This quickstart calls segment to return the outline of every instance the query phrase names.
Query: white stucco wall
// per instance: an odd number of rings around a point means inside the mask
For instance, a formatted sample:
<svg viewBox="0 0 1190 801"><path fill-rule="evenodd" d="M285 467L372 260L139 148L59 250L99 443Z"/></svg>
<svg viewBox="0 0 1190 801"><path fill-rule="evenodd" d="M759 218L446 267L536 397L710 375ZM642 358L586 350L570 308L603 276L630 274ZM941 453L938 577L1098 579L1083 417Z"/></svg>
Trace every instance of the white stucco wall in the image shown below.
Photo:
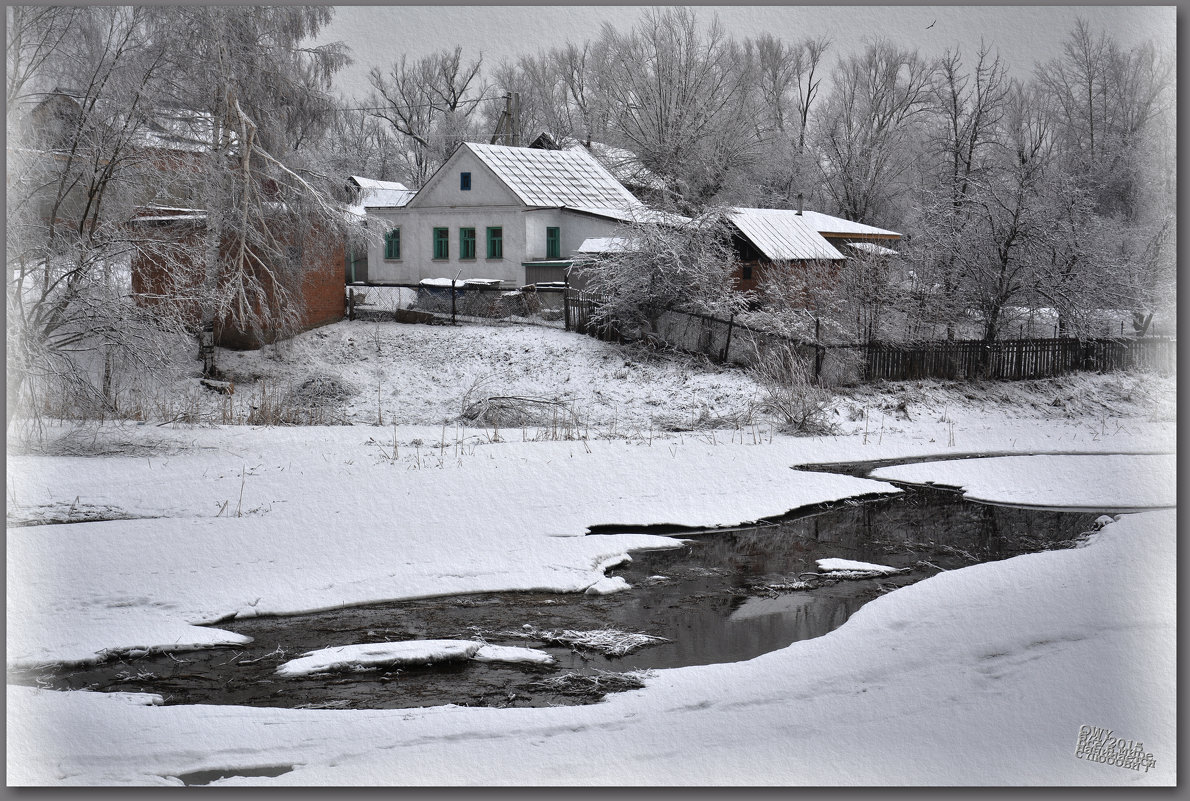
<svg viewBox="0 0 1190 801"><path fill-rule="evenodd" d="M519 197L513 192L473 153L465 148L459 148L442 168L437 171L406 208L484 206L523 205ZM460 190L460 176L462 172L471 172L471 190Z"/></svg>
<svg viewBox="0 0 1190 801"><path fill-rule="evenodd" d="M439 277L452 278L461 273L461 278L494 278L518 284L523 278L520 255L524 249L523 213L520 207L503 206L490 208L412 208L374 212L374 216L384 220L388 227L399 228L401 232L401 258L397 260L384 259L384 241L373 242L369 248L368 270L371 283L416 283L422 279ZM476 235L476 259L460 260L460 228L474 227ZM503 259L487 259L487 227L501 227L503 236ZM438 226L449 230L449 259L433 259L433 230Z"/></svg>

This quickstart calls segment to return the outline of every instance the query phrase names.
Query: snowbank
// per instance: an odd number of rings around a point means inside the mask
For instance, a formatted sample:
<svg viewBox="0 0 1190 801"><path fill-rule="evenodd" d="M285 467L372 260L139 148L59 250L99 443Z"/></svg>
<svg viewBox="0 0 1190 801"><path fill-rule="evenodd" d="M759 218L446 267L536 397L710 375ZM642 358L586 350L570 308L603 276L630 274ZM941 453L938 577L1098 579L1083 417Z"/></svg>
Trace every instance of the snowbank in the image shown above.
<svg viewBox="0 0 1190 801"><path fill-rule="evenodd" d="M464 764L466 782L481 785L757 785L1175 785L1176 781L1176 514L1156 512L1129 516L1104 528L1086 547L1035 554L944 573L874 600L830 634L742 663L654 672L643 689L585 707L505 709L442 707L419 710L332 711L196 706L133 706L104 695L8 688L9 783L14 784L172 784L184 772L289 765L292 770L274 778L247 776L221 783L307 785L456 785ZM1084 727L1097 727L1142 744L1155 763L1150 769L1131 770L1076 756Z"/></svg>

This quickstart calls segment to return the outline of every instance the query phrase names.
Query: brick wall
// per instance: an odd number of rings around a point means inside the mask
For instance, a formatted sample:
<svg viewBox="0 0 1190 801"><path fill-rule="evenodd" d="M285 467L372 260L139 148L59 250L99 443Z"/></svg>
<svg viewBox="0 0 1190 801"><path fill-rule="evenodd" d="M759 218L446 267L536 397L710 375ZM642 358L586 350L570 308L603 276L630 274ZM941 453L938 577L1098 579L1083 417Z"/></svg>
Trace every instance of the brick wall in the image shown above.
<svg viewBox="0 0 1190 801"><path fill-rule="evenodd" d="M152 245L138 250L132 260L132 288L139 304L150 307L177 303L177 311L197 327L200 320L200 307L191 297L202 281L204 243L201 225L166 222L154 224L156 236ZM301 331L342 320L345 315L344 266L345 244L312 228L302 243L301 261L304 272L300 292L304 306L299 325ZM219 346L240 349L254 349L276 338L267 331L262 339L222 318L216 322L216 341ZM229 248L231 243L225 242L222 247Z"/></svg>

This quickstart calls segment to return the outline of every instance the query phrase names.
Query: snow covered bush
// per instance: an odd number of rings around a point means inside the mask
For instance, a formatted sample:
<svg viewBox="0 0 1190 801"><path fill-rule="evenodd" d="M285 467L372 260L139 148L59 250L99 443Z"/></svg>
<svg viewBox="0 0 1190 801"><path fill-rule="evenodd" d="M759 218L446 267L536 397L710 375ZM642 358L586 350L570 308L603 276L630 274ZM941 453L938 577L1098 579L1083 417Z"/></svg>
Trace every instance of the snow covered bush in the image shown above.
<svg viewBox="0 0 1190 801"><path fill-rule="evenodd" d="M498 382L501 376L490 374L476 379L463 395L459 419L470 423L501 428L529 426L550 426L564 438L576 434L581 422L569 402L558 398L547 398L518 394L499 387Z"/></svg>
<svg viewBox="0 0 1190 801"><path fill-rule="evenodd" d="M710 213L684 223L639 222L626 226L613 252L586 254L575 262L575 277L597 301L590 318L599 327L611 325L625 337L636 338L659 334L658 323L664 312L678 309L712 314L725 319L743 306L744 296L734 290L735 257L730 245L730 237L718 215Z"/></svg>

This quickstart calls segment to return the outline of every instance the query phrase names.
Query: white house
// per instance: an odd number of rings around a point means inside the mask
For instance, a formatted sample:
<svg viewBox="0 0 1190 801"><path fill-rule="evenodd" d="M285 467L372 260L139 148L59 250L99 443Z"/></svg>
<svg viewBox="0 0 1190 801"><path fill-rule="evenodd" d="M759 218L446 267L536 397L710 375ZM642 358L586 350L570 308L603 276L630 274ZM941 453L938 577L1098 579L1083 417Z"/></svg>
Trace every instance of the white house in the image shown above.
<svg viewBox="0 0 1190 801"><path fill-rule="evenodd" d="M573 255L588 238L616 236L623 222L648 220L680 222L686 219L647 208L585 150L551 150L464 143L409 201L402 206L382 207L366 203L369 217L382 220L388 230L383 241L368 246L368 280L374 284L416 284L427 278L498 279L507 286L563 281Z"/></svg>

